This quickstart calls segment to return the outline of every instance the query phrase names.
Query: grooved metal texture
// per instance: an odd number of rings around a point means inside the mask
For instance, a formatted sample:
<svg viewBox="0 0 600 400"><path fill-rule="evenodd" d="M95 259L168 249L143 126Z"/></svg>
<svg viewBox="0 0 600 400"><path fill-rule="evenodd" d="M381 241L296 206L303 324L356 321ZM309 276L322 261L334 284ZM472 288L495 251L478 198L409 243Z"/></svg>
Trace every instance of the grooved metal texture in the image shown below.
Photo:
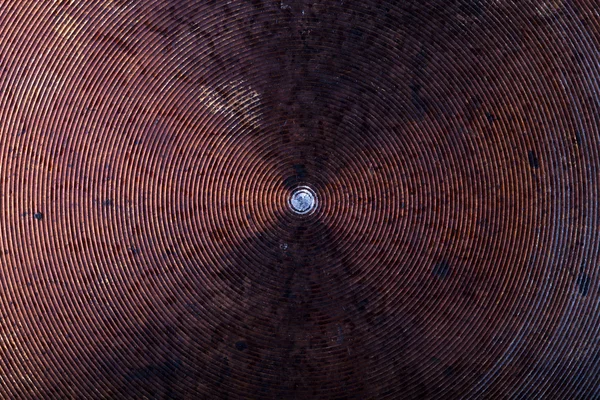
<svg viewBox="0 0 600 400"><path fill-rule="evenodd" d="M600 398L599 187L600 7L593 0L143 0L0 0L0 398L297 399L359 399Z"/></svg>

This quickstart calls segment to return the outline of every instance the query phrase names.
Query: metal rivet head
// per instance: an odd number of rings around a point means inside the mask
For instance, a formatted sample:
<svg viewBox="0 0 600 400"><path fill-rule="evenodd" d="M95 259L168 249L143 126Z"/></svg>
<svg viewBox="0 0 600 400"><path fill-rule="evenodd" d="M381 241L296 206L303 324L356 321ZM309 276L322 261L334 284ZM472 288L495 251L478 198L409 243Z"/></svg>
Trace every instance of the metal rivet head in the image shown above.
<svg viewBox="0 0 600 400"><path fill-rule="evenodd" d="M293 212L297 214L307 214L311 212L316 208L317 204L317 197L314 191L307 187L303 186L297 188L293 191L289 200L289 204Z"/></svg>

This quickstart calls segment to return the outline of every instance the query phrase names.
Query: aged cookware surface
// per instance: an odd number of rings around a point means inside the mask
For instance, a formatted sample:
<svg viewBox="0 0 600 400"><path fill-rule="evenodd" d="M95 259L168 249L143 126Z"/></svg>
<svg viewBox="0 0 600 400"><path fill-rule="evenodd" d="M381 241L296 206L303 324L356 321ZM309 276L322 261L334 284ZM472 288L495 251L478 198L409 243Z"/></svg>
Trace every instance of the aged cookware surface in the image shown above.
<svg viewBox="0 0 600 400"><path fill-rule="evenodd" d="M412 399L417 398L600 398L599 187L600 7L592 0L160 0L3 0L0 7L0 398Z"/></svg>

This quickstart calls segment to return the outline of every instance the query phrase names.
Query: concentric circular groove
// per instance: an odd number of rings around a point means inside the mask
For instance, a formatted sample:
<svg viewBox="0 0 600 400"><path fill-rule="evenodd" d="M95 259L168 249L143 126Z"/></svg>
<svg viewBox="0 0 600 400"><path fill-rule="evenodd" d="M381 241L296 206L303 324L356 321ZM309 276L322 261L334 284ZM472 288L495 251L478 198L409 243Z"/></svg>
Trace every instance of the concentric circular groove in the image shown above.
<svg viewBox="0 0 600 400"><path fill-rule="evenodd" d="M595 4L589 0L373 1L248 1L112 0L35 2L26 0L0 3L0 226L0 398L390 398L599 398L598 319L598 210L600 31Z"/></svg>

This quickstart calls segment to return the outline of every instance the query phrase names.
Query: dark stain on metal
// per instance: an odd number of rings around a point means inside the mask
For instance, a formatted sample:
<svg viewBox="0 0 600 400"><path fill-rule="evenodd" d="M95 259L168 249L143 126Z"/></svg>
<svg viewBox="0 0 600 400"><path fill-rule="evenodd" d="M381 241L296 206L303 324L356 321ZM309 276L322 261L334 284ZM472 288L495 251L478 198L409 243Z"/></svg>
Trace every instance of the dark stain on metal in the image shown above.
<svg viewBox="0 0 600 400"><path fill-rule="evenodd" d="M534 169L538 169L540 167L539 162L539 161L536 154L533 150L529 150L528 153L528 159L530 167Z"/></svg>
<svg viewBox="0 0 600 400"><path fill-rule="evenodd" d="M587 296L589 292L591 285L591 280L589 276L584 272L580 272L577 278L577 284L579 293L583 296Z"/></svg>
<svg viewBox="0 0 600 400"><path fill-rule="evenodd" d="M433 274L437 277L441 279L444 279L448 277L451 273L451 267L449 263L445 260L440 261L434 265L433 270Z"/></svg>

